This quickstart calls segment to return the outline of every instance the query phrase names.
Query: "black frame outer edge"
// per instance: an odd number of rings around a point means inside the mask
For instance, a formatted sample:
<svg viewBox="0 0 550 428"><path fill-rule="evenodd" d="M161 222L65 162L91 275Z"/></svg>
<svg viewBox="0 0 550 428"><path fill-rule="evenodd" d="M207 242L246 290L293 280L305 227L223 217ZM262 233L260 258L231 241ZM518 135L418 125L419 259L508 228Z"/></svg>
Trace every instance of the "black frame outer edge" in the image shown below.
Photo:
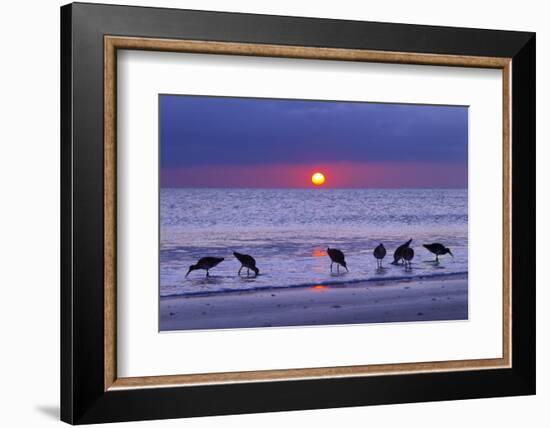
<svg viewBox="0 0 550 428"><path fill-rule="evenodd" d="M60 98L61 114L60 131L61 135L60 160L61 169L60 178L61 191L60 196L60 229L61 233L60 242L61 255L60 260L61 296L60 306L61 310L60 319L61 334L60 347L60 371L61 377L60 400L61 404L60 413L61 420L71 423L74 422L73 411L74 403L73 399L72 330L73 307L72 296L72 149L72 34L72 9L68 7L63 7L60 12L61 34L60 42L61 60L60 66L61 76L60 86L61 90Z"/></svg>
<svg viewBox="0 0 550 428"><path fill-rule="evenodd" d="M339 407L535 394L535 259L525 256L535 243L535 37L532 33L257 15L75 3L61 8L61 420L76 424ZM115 35L333 47L444 54L513 57L512 100L513 220L513 368L506 369L347 378L265 382L243 384L103 391L103 47L104 34Z"/></svg>
<svg viewBox="0 0 550 428"><path fill-rule="evenodd" d="M521 378L526 388L534 394L536 387L536 261L533 253L528 250L536 247L536 37L534 33L517 54L513 56L512 67L512 195L512 345L513 369Z"/></svg>

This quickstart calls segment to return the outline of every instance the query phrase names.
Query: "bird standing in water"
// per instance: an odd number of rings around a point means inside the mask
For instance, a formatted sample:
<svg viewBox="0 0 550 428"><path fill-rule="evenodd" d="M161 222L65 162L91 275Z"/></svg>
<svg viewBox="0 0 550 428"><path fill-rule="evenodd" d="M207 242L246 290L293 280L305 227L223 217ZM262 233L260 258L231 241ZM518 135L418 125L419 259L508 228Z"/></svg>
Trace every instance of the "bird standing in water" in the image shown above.
<svg viewBox="0 0 550 428"><path fill-rule="evenodd" d="M386 250L383 244L381 243L374 249L373 253L374 257L377 259L377 265L380 269L382 266L382 260L385 256L386 254Z"/></svg>
<svg viewBox="0 0 550 428"><path fill-rule="evenodd" d="M412 241L412 237L410 240L403 244L398 247L395 251L393 257L394 255L394 260L392 263L393 265L397 265L399 261L403 259L403 251L404 249L409 247L409 246Z"/></svg>
<svg viewBox="0 0 550 428"><path fill-rule="evenodd" d="M439 256L449 253L452 257L454 257L450 249L439 243L433 243L431 244L424 244L423 246L436 256L435 262L439 264Z"/></svg>
<svg viewBox="0 0 550 428"><path fill-rule="evenodd" d="M411 267L411 261L414 257L414 251L411 247L407 247L403 249L402 256L404 260L405 264L405 267L410 269Z"/></svg>
<svg viewBox="0 0 550 428"><path fill-rule="evenodd" d="M332 273L332 269L333 263L337 263L337 271L339 274L339 266L342 265L349 273L345 259L344 253L340 250L338 249L334 249L329 247L328 249L327 247L327 253L329 256L331 260L331 264L330 269Z"/></svg>
<svg viewBox="0 0 550 428"><path fill-rule="evenodd" d="M247 268L247 276L249 275L249 271L252 270L255 272L255 276L259 275L259 270L256 266L256 262L255 259L251 256L246 254L242 254L237 252L233 252L233 254L238 260L241 264L241 266L238 272L239 277L241 272L242 268Z"/></svg>
<svg viewBox="0 0 550 428"><path fill-rule="evenodd" d="M194 270L202 269L206 271L206 277L210 276L209 275L209 270L216 266L224 260L224 258L216 257L203 257L195 264L190 266L188 271L186 277Z"/></svg>

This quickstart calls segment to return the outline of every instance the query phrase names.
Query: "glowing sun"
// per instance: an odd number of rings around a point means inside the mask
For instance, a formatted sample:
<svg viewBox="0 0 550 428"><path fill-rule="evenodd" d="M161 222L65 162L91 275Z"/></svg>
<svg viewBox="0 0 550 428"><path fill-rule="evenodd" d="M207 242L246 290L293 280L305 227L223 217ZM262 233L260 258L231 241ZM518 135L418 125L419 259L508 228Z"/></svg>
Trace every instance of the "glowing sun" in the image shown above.
<svg viewBox="0 0 550 428"><path fill-rule="evenodd" d="M312 175L311 180L314 185L319 186L325 183L325 177L321 172L317 172Z"/></svg>

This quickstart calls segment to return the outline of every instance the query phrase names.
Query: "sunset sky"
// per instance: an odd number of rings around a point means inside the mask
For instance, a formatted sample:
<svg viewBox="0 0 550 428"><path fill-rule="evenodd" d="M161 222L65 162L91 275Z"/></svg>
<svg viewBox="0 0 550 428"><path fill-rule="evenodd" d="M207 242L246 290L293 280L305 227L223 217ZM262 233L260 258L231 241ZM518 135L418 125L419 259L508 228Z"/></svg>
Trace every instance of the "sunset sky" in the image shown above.
<svg viewBox="0 0 550 428"><path fill-rule="evenodd" d="M160 123L161 187L225 187L298 188L313 187L310 176L318 170L326 176L325 188L366 188L467 187L468 131L468 107L292 100L160 95Z"/></svg>

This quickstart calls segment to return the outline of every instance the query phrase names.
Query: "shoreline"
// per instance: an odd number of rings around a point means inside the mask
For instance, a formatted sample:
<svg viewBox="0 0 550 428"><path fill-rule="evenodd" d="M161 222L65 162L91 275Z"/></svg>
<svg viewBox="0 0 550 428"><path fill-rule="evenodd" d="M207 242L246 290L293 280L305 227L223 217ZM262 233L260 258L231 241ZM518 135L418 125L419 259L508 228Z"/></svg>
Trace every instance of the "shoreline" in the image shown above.
<svg viewBox="0 0 550 428"><path fill-rule="evenodd" d="M423 275L411 277L400 276L378 277L373 277L365 279L354 279L346 281L329 280L327 281L319 281L315 283L308 283L285 286L265 286L241 289L231 288L214 291L200 291L160 296L160 299L195 297L201 297L231 294L249 293L260 292L264 291L269 292L282 290L307 288L319 285L338 288L352 287L359 284L364 284L364 286L377 286L397 283L401 282L441 280L464 278L468 277L468 272L455 272L436 275Z"/></svg>
<svg viewBox="0 0 550 428"><path fill-rule="evenodd" d="M203 294L165 296L160 298L159 331L196 330L333 325L375 323L433 321L468 320L468 274L451 274L445 277L405 278L397 280L386 279L339 284L325 284L279 288L273 287L265 289L235 290Z"/></svg>

